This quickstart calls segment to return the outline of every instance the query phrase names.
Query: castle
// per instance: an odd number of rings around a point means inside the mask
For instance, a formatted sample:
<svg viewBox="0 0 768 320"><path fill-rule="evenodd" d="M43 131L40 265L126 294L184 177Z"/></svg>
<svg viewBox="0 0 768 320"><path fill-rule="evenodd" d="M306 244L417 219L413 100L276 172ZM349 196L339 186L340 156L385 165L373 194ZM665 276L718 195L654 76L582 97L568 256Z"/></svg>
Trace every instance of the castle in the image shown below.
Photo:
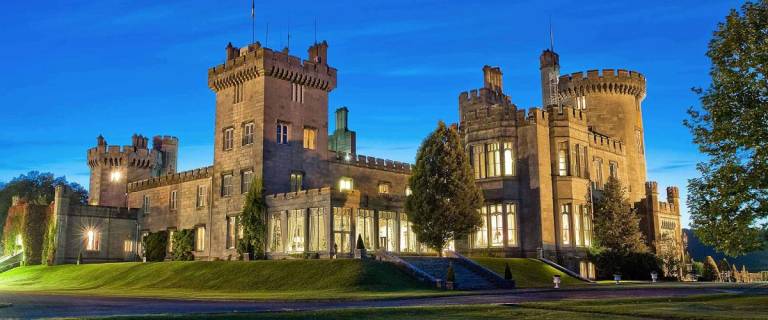
<svg viewBox="0 0 768 320"><path fill-rule="evenodd" d="M176 173L179 139L169 136L145 137L136 134L128 146L109 145L102 136L87 154L91 172L88 207L62 203L66 190L57 188L56 205L59 220L57 263L72 263L82 251L84 261L133 261L141 253L140 238L152 231L194 229L194 257L199 260L228 259L237 256L236 243L242 234L238 219L254 176L263 180L268 208L268 258L305 257L350 257L359 234L367 248L404 254L430 251L417 241L403 206L409 192L410 164L356 154L356 133L348 128L346 107L336 110L334 131L328 128L328 95L336 88L337 70L329 64L327 42L310 45L305 59L261 46L258 42L241 48L228 44L224 63L208 69L208 85L216 96L214 160L212 166ZM455 239L450 248L462 253L517 257L547 257L586 277L595 278L594 266L586 260L586 248L592 244L591 194L600 190L611 175L626 185L629 199L642 215L642 229L650 246L664 251L662 239L681 240L678 188L667 188L666 201L660 201L657 183L647 181L641 105L646 93L646 79L637 72L608 69L560 76L559 55L546 49L540 57L542 99L544 108L518 109L504 93L501 68L484 66L484 87L458 94L459 130L472 161L474 177L484 193L483 225L466 239Z"/></svg>

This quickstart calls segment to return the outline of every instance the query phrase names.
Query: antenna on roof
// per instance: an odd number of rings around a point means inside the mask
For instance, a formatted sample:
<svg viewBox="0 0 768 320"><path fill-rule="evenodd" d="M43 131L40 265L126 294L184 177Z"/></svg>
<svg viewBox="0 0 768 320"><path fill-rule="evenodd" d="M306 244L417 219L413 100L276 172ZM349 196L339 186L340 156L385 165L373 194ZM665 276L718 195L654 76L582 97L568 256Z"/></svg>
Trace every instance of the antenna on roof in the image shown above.
<svg viewBox="0 0 768 320"><path fill-rule="evenodd" d="M286 47L289 51L290 49L290 24L288 24L287 41L287 45Z"/></svg>
<svg viewBox="0 0 768 320"><path fill-rule="evenodd" d="M265 47L268 48L269 34L269 22L266 23L265 40Z"/></svg>
<svg viewBox="0 0 768 320"><path fill-rule="evenodd" d="M550 45L550 51L554 52L554 41L553 32L551 14L550 16L549 23L549 27Z"/></svg>
<svg viewBox="0 0 768 320"><path fill-rule="evenodd" d="M317 44L317 20L315 17L314 22L314 43Z"/></svg>
<svg viewBox="0 0 768 320"><path fill-rule="evenodd" d="M252 0L251 16L252 24L252 42L250 43L255 43L255 0Z"/></svg>

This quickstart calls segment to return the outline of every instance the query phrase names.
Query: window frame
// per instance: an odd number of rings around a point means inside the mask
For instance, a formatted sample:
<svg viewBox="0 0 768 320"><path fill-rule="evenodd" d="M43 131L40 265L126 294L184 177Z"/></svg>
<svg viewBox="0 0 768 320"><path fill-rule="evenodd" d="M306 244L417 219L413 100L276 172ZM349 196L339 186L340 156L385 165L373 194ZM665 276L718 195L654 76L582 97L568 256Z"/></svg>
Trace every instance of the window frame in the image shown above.
<svg viewBox="0 0 768 320"><path fill-rule="evenodd" d="M289 136L289 130L290 124L287 122L278 120L276 124L276 143L280 145L288 145L290 137Z"/></svg>
<svg viewBox="0 0 768 320"><path fill-rule="evenodd" d="M242 146L250 145L254 143L254 138L255 124L252 120L243 124L243 131Z"/></svg>
<svg viewBox="0 0 768 320"><path fill-rule="evenodd" d="M232 127L228 127L224 129L223 130L222 150L224 151L228 151L233 150L234 146L234 128Z"/></svg>

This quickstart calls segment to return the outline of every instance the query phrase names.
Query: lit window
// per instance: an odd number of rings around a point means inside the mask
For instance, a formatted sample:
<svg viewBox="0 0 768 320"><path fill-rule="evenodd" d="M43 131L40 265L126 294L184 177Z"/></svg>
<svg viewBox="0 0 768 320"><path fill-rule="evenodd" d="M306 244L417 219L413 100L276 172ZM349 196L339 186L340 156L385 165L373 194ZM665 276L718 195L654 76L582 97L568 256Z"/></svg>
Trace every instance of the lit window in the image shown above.
<svg viewBox="0 0 768 320"><path fill-rule="evenodd" d="M412 189L408 186L407 188L406 186L405 195L408 196L412 195Z"/></svg>
<svg viewBox="0 0 768 320"><path fill-rule="evenodd" d="M177 190L172 190L170 194L170 209L172 210L176 210L177 208Z"/></svg>
<svg viewBox="0 0 768 320"><path fill-rule="evenodd" d="M295 172L291 174L290 179L290 186L291 192L297 192L302 190L303 182L303 173L299 172Z"/></svg>
<svg viewBox="0 0 768 320"><path fill-rule="evenodd" d="M396 243L398 235L396 225L397 221L396 216L396 212L388 211L380 211L379 214L378 224L379 232L379 248L383 249L386 251L394 251L398 249Z"/></svg>
<svg viewBox="0 0 768 320"><path fill-rule="evenodd" d="M581 210L575 210L575 207L574 209L573 218L574 240L576 246L583 246L583 242L582 241L583 239L581 235L581 221L582 223L581 216ZM581 206L578 207L581 208Z"/></svg>
<svg viewBox="0 0 768 320"><path fill-rule="evenodd" d="M149 195L144 195L143 200L143 204L142 209L143 207L143 212L146 214L150 213L151 202L150 197Z"/></svg>
<svg viewBox="0 0 768 320"><path fill-rule="evenodd" d="M386 182L382 182L378 184L378 193L381 194L389 194L390 192L390 183Z"/></svg>
<svg viewBox="0 0 768 320"><path fill-rule="evenodd" d="M241 177L241 193L245 193L249 192L252 183L254 178L253 177L253 171L251 170L247 170L242 172Z"/></svg>
<svg viewBox="0 0 768 320"><path fill-rule="evenodd" d="M305 215L306 213L304 209L294 209L288 211L287 217L288 221L288 245L286 248L286 253L299 253L304 252L305 234Z"/></svg>
<svg viewBox="0 0 768 320"><path fill-rule="evenodd" d="M413 225L409 220L406 213L400 212L400 228L401 232L400 239L400 252L416 252L417 243L415 234L412 229Z"/></svg>
<svg viewBox="0 0 768 320"><path fill-rule="evenodd" d="M504 176L514 176L516 167L514 152L513 146L511 142L504 142Z"/></svg>
<svg viewBox="0 0 768 320"><path fill-rule="evenodd" d="M340 253L349 253L351 250L351 241L350 237L351 231L351 222L352 208L333 207L333 211L334 251Z"/></svg>
<svg viewBox="0 0 768 320"><path fill-rule="evenodd" d="M270 214L269 229L270 230L268 252L279 253L283 252L282 241L282 234L281 219L282 213L279 211Z"/></svg>
<svg viewBox="0 0 768 320"><path fill-rule="evenodd" d="M245 145L249 145L253 143L254 141L254 128L255 126L253 122L252 122L245 124L243 127L244 132L243 133L243 139L242 144Z"/></svg>
<svg viewBox="0 0 768 320"><path fill-rule="evenodd" d="M222 196L230 196L232 193L232 174L227 174L222 176L222 180L221 193Z"/></svg>
<svg viewBox="0 0 768 320"><path fill-rule="evenodd" d="M100 247L100 236L99 232L96 231L92 229L91 229L86 232L86 251L98 251L100 250L99 245Z"/></svg>
<svg viewBox="0 0 768 320"><path fill-rule="evenodd" d="M234 130L233 128L229 128L224 130L223 143L223 150L231 150L233 147L233 142Z"/></svg>
<svg viewBox="0 0 768 320"><path fill-rule="evenodd" d="M205 233L206 231L204 226L197 226L195 230L195 251L201 252L200 251L205 251Z"/></svg>
<svg viewBox="0 0 768 320"><path fill-rule="evenodd" d="M487 177L498 177L501 173L501 160L500 156L499 143L490 143L486 145L486 156L488 164L487 165Z"/></svg>
<svg viewBox="0 0 768 320"><path fill-rule="evenodd" d="M309 251L319 251L326 250L328 245L327 242L326 225L326 221L325 208L310 208L310 215L309 222L310 236ZM359 224L357 228L360 228Z"/></svg>
<svg viewBox="0 0 768 320"><path fill-rule="evenodd" d="M562 204L561 207L562 214L561 217L561 234L562 244L566 245L570 244L570 216L569 218L570 210L570 204Z"/></svg>
<svg viewBox="0 0 768 320"><path fill-rule="evenodd" d="M124 253L128 254L133 253L133 243L135 243L131 240L124 240Z"/></svg>
<svg viewBox="0 0 768 320"><path fill-rule="evenodd" d="M471 153L472 161L474 172L475 179L481 179L486 177L486 172L485 168L486 168L485 158L484 145L480 143L479 145L475 145L471 147Z"/></svg>
<svg viewBox="0 0 768 320"><path fill-rule="evenodd" d="M491 223L491 247L502 247L504 242L503 216L502 211L502 204L493 204L489 206L490 221Z"/></svg>
<svg viewBox="0 0 768 320"><path fill-rule="evenodd" d="M589 213L589 207L585 205L581 207L582 215L583 224L582 222L583 227L584 237L584 246L588 247L591 246L592 236L592 221L591 217Z"/></svg>
<svg viewBox="0 0 768 320"><path fill-rule="evenodd" d="M342 177L339 181L339 190L342 191L351 191L353 188L353 182L352 178L344 177Z"/></svg>
<svg viewBox="0 0 768 320"><path fill-rule="evenodd" d="M198 207L202 207L206 206L207 202L207 187L204 185L199 185L197 189L197 197L196 206Z"/></svg>
<svg viewBox="0 0 768 320"><path fill-rule="evenodd" d="M507 228L507 236L508 246L517 246L517 238L516 227L517 223L516 218L516 204L508 203L506 206Z"/></svg>
<svg viewBox="0 0 768 320"><path fill-rule="evenodd" d="M486 248L488 245L488 234L487 236L488 228L487 207L483 206L480 210L481 216L481 225L476 231L474 235L474 248Z"/></svg>
<svg viewBox="0 0 768 320"><path fill-rule="evenodd" d="M116 171L112 171L110 175L110 181L113 182L117 182L121 179L121 175L122 176L120 171L114 170Z"/></svg>
<svg viewBox="0 0 768 320"><path fill-rule="evenodd" d="M372 250L375 242L374 225L374 211L369 209L358 209L357 221L356 230L356 235L355 240L359 237L363 240L365 247Z"/></svg>
<svg viewBox="0 0 768 320"><path fill-rule="evenodd" d="M558 176L567 176L569 171L568 154L568 150L567 143L561 142L558 149Z"/></svg>
<svg viewBox="0 0 768 320"><path fill-rule="evenodd" d="M303 135L304 133L303 141L303 145L304 149L316 150L316 140L317 130L313 128L308 127L304 127Z"/></svg>
<svg viewBox="0 0 768 320"><path fill-rule="evenodd" d="M284 122L278 122L276 128L276 140L278 144L288 144L288 124Z"/></svg>

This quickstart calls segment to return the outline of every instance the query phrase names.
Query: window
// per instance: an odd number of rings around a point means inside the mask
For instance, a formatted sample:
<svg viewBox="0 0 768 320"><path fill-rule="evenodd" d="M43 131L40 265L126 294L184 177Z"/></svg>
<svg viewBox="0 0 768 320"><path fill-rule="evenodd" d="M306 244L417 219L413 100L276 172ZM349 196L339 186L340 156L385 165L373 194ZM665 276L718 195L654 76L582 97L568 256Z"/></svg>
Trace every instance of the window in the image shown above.
<svg viewBox="0 0 768 320"><path fill-rule="evenodd" d="M350 225L352 209L349 208L333 207L333 219L334 241L334 252L341 253L349 253L351 249L350 236Z"/></svg>
<svg viewBox="0 0 768 320"><path fill-rule="evenodd" d="M489 209L491 233L491 243L490 243L492 247L502 247L504 242L504 234L503 221L502 204L489 204Z"/></svg>
<svg viewBox="0 0 768 320"><path fill-rule="evenodd" d="M351 191L353 188L353 182L352 178L346 177L342 177L339 181L339 190L342 191Z"/></svg>
<svg viewBox="0 0 768 320"><path fill-rule="evenodd" d="M575 164L574 170L575 168L575 174L578 178L583 176L583 172L582 167L584 163L583 163L586 159L582 159L582 147L580 144L576 144L574 153L575 157Z"/></svg>
<svg viewBox="0 0 768 320"><path fill-rule="evenodd" d="M241 193L247 193L250 189L251 185L253 181L253 171L251 170L246 170L241 172Z"/></svg>
<svg viewBox="0 0 768 320"><path fill-rule="evenodd" d="M412 195L412 190L409 185L408 187L406 187L405 191L405 195L408 196Z"/></svg>
<svg viewBox="0 0 768 320"><path fill-rule="evenodd" d="M86 232L86 251L99 251L100 249L100 232L97 231L93 229L91 229Z"/></svg>
<svg viewBox="0 0 768 320"><path fill-rule="evenodd" d="M486 155L488 163L487 164L487 177L496 177L501 175L501 161L500 156L499 143L487 143L486 146Z"/></svg>
<svg viewBox="0 0 768 320"><path fill-rule="evenodd" d="M589 247L591 246L592 238L592 222L589 207L585 205L581 207L583 224L582 222L584 233L584 246Z"/></svg>
<svg viewBox="0 0 768 320"><path fill-rule="evenodd" d="M309 127L304 127L303 135L304 133L303 145L304 149L315 150L316 148L316 141L317 129L316 129Z"/></svg>
<svg viewBox="0 0 768 320"><path fill-rule="evenodd" d="M297 192L302 190L303 178L303 173L299 172L293 172L295 173L291 173L290 180L290 188L291 192Z"/></svg>
<svg viewBox="0 0 768 320"><path fill-rule="evenodd" d="M173 252L174 240L173 238L175 234L176 230L174 229L168 229L168 242L167 240L168 246L168 252L171 253Z"/></svg>
<svg viewBox="0 0 768 320"><path fill-rule="evenodd" d="M378 226L379 230L379 248L383 249L386 251L393 251L397 249L396 242L398 233L396 227L396 212L386 211L380 211L379 214Z"/></svg>
<svg viewBox="0 0 768 320"><path fill-rule="evenodd" d="M481 179L486 177L486 172L485 168L486 168L485 158L484 145L480 144L481 145L475 145L471 147L471 151L473 167L474 171L475 179Z"/></svg>
<svg viewBox="0 0 768 320"><path fill-rule="evenodd" d="M177 190L172 190L170 194L170 205L169 203L170 210L176 210L177 208Z"/></svg>
<svg viewBox="0 0 768 320"><path fill-rule="evenodd" d="M204 226L199 226L195 228L195 251L196 251L200 252L205 250L205 235L206 231Z"/></svg>
<svg viewBox="0 0 768 320"><path fill-rule="evenodd" d="M516 204L508 203L506 206L507 228L507 240L508 246L512 247L513 246L517 246L517 236L516 229L517 231L516 224L517 226L516 219Z"/></svg>
<svg viewBox="0 0 768 320"><path fill-rule="evenodd" d="M570 244L570 204L562 204L561 207L561 235L562 245L566 245Z"/></svg>
<svg viewBox="0 0 768 320"><path fill-rule="evenodd" d="M374 211L369 209L358 209L357 221L356 228L356 235L355 240L358 236L361 237L366 248L372 251L374 248L375 239L374 228Z"/></svg>
<svg viewBox="0 0 768 320"><path fill-rule="evenodd" d="M222 197L230 196L232 193L232 174L226 174L222 176L222 180L221 193Z"/></svg>
<svg viewBox="0 0 768 320"><path fill-rule="evenodd" d="M292 87L291 86L292 92L292 100L293 102L297 102L303 104L304 102L304 91L305 87L302 85L294 83L291 83Z"/></svg>
<svg viewBox="0 0 768 320"><path fill-rule="evenodd" d="M233 103L239 103L243 101L243 85L244 84L240 83L233 86Z"/></svg>
<svg viewBox="0 0 768 320"><path fill-rule="evenodd" d="M288 144L288 123L284 122L278 121L276 129L276 140L278 144Z"/></svg>
<svg viewBox="0 0 768 320"><path fill-rule="evenodd" d="M581 149L581 161L582 163L580 169L582 172L581 177L584 178L588 178L589 176L588 162L587 151L587 146L582 146Z"/></svg>
<svg viewBox="0 0 768 320"><path fill-rule="evenodd" d="M586 97L584 96L580 96L576 97L576 109L581 110L585 110L586 108Z"/></svg>
<svg viewBox="0 0 768 320"><path fill-rule="evenodd" d="M636 129L635 134L636 145L639 153L642 154L644 153L643 139L642 132L638 129Z"/></svg>
<svg viewBox="0 0 768 320"><path fill-rule="evenodd" d="M237 216L227 216L227 234L226 241L227 249L234 249L236 246L237 238Z"/></svg>
<svg viewBox="0 0 768 320"><path fill-rule="evenodd" d="M400 212L400 228L401 232L400 241L400 252L415 252L417 245L416 238L415 234L412 229L412 223L408 219L406 213Z"/></svg>
<svg viewBox="0 0 768 320"><path fill-rule="evenodd" d="M306 213L305 209L294 209L288 211L287 217L288 221L288 245L286 248L286 253L300 253L304 252L305 234L305 217Z"/></svg>
<svg viewBox="0 0 768 320"><path fill-rule="evenodd" d="M583 239L581 235L581 220L582 222L581 215L581 210L580 210L582 206L579 206L579 210L575 210L575 208L574 207L573 219L574 241L575 245L578 246L583 246L583 242L582 241Z"/></svg>
<svg viewBox="0 0 768 320"><path fill-rule="evenodd" d="M197 189L196 205L198 208L206 206L207 202L207 187L204 185L199 185Z"/></svg>
<svg viewBox="0 0 768 320"><path fill-rule="evenodd" d="M488 231L487 207L483 206L480 210L481 216L481 225L476 231L474 237L474 243L473 241L474 248L486 248L488 245L487 233Z"/></svg>
<svg viewBox="0 0 768 320"><path fill-rule="evenodd" d="M254 130L255 126L253 122L248 122L250 123L246 123L243 127L243 136L242 145L249 145L253 143L254 141Z"/></svg>
<svg viewBox="0 0 768 320"><path fill-rule="evenodd" d="M562 142L558 144L558 176L568 176L569 172L568 149L567 142Z"/></svg>
<svg viewBox="0 0 768 320"><path fill-rule="evenodd" d="M609 164L609 171L610 177L617 178L618 178L618 164L615 162L614 161L610 161Z"/></svg>
<svg viewBox="0 0 768 320"><path fill-rule="evenodd" d="M282 239L282 229L281 220L282 212L277 211L270 214L269 227L270 232L269 237L270 241L268 249L269 252L278 253L283 252Z"/></svg>
<svg viewBox="0 0 768 320"><path fill-rule="evenodd" d="M390 192L390 190L391 184L387 182L380 182L378 185L378 193L381 194L389 194Z"/></svg>
<svg viewBox="0 0 768 320"><path fill-rule="evenodd" d="M514 176L516 173L516 166L513 145L511 142L504 142L504 176Z"/></svg>
<svg viewBox="0 0 768 320"><path fill-rule="evenodd" d="M309 221L310 238L309 249L311 251L318 251L327 250L328 246L327 241L327 232L326 234L327 226L326 221L325 208L310 208L309 211L310 216Z"/></svg>
<svg viewBox="0 0 768 320"><path fill-rule="evenodd" d="M132 254L133 252L133 246L134 242L132 240L128 239L124 240L124 253L127 254Z"/></svg>
<svg viewBox="0 0 768 320"><path fill-rule="evenodd" d="M594 167L596 175L595 176L595 180L597 187L598 188L602 188L602 187L604 183L602 165L602 159L598 158L595 158L593 162L594 162Z"/></svg>
<svg viewBox="0 0 768 320"><path fill-rule="evenodd" d="M223 150L232 150L233 146L234 133L234 129L232 128L228 128L224 130L223 145Z"/></svg>
<svg viewBox="0 0 768 320"><path fill-rule="evenodd" d="M143 206L142 206L144 214L150 214L151 200L149 195L144 195L143 200Z"/></svg>

